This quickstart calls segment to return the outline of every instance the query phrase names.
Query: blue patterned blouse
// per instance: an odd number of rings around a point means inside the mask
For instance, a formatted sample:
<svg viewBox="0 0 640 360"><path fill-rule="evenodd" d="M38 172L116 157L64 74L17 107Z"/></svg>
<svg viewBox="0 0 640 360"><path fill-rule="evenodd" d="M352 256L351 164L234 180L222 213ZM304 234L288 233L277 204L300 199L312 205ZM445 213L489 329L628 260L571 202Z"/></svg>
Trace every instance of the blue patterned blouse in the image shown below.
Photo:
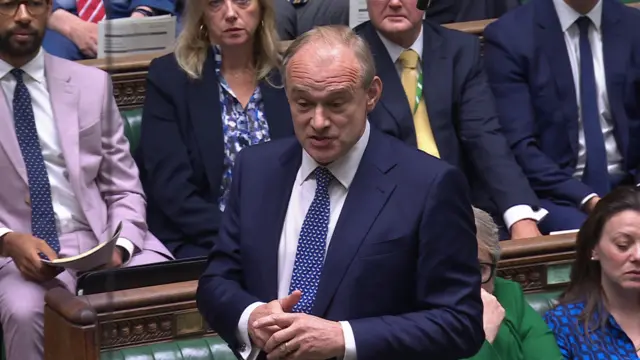
<svg viewBox="0 0 640 360"><path fill-rule="evenodd" d="M220 191L221 195L218 202L220 211L224 211L232 178L232 171L236 156L244 147L270 141L269 127L265 117L263 100L259 85L254 91L246 107L243 107L222 75L221 70L221 64L222 58L219 46L214 46L216 72L219 82L219 89L222 114L222 120L224 139L224 168Z"/></svg>
<svg viewBox="0 0 640 360"><path fill-rule="evenodd" d="M554 333L561 352L565 359L578 360L633 360L638 359L633 343L610 314L606 324L586 334L583 322L578 319L584 308L584 303L574 303L576 304L561 305L548 311L544 316L545 320Z"/></svg>

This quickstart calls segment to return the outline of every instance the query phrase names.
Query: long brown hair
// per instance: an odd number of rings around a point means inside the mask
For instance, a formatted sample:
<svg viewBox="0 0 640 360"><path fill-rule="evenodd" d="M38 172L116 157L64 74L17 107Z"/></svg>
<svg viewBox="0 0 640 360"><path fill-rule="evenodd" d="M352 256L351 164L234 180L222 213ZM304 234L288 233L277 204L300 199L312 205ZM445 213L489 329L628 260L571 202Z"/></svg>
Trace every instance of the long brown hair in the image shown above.
<svg viewBox="0 0 640 360"><path fill-rule="evenodd" d="M188 0L186 6L186 10L183 16L184 26L176 42L175 56L180 67L193 79L199 79L202 75L203 66L212 45L210 41L205 22L206 0ZM257 81L267 78L271 71L281 66L281 56L278 48L279 44L279 39L276 28L275 11L272 4L272 0L254 0L259 2L261 13L261 20L255 33L253 41Z"/></svg>
<svg viewBox="0 0 640 360"><path fill-rule="evenodd" d="M600 262L592 260L593 250L600 240L603 229L609 220L617 214L627 210L640 211L640 187L619 187L600 200L580 229L576 242L576 258L571 271L569 288L560 296L559 304L567 304L579 302L584 302L584 308L579 318L584 325L585 331L592 331L605 324L608 318L608 312L605 307L606 296L601 284L601 269Z"/></svg>

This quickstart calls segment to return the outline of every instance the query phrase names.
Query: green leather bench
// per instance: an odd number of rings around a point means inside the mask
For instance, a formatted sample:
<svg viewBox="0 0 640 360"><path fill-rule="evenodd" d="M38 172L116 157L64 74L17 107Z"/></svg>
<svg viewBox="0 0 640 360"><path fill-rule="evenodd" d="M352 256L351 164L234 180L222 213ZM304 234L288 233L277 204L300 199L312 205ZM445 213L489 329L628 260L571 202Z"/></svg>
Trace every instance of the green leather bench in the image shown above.
<svg viewBox="0 0 640 360"><path fill-rule="evenodd" d="M198 360L235 360L236 358L223 340L218 337L206 337L198 339L180 340L175 341L102 352L100 360L177 360L181 359ZM560 291L551 291L525 294L525 297L532 307L542 316L553 304L555 299L560 295Z"/></svg>
<svg viewBox="0 0 640 360"><path fill-rule="evenodd" d="M123 110L120 112L123 118L125 135L129 141L130 145L130 152L133 154L139 144L140 138L142 111L141 107L136 109Z"/></svg>

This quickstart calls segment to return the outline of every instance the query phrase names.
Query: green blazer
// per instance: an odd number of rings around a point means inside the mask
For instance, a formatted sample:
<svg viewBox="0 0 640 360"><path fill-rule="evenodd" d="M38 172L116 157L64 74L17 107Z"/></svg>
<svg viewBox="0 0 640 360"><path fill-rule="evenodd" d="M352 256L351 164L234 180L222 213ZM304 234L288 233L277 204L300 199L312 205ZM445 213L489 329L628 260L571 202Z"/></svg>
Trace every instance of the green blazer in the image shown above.
<svg viewBox="0 0 640 360"><path fill-rule="evenodd" d="M492 344L485 341L480 351L469 360L563 360L554 335L542 318L526 301L523 293L518 283L496 277L494 295L505 310L505 316L497 335Z"/></svg>

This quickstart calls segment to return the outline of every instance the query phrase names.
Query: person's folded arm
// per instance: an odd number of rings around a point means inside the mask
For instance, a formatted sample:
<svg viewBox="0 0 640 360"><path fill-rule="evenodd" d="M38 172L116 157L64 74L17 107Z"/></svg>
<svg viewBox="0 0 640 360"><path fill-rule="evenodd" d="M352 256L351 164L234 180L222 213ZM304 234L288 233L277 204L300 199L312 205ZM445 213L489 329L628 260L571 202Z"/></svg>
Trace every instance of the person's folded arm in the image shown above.
<svg viewBox="0 0 640 360"><path fill-rule="evenodd" d="M210 254L207 268L200 278L196 298L199 311L207 322L225 341L234 352L241 358L246 358L246 354L241 354L242 344L247 348L248 335L238 333L246 330L240 321L244 312L247 323L251 310L249 306L257 307L261 300L245 291L242 285L244 281L244 275L240 250L239 198L242 181L242 160L244 152L240 152L237 157L233 171L234 175L222 224L219 237L215 243Z"/></svg>
<svg viewBox="0 0 640 360"><path fill-rule="evenodd" d="M176 77L166 75L167 69L161 68L155 60L150 65L147 80L145 99L141 124L140 153L138 158L144 174L143 178L145 189L156 207L177 227L186 238L185 240L199 244L206 243L213 243L217 236L222 215L217 203L208 200L201 196L201 190L192 182L193 173L187 150L178 125L174 100L180 90L174 90ZM205 161L211 156L216 156L220 154L209 154L204 157Z"/></svg>
<svg viewBox="0 0 640 360"><path fill-rule="evenodd" d="M447 166L447 170L434 180L426 197L424 210L418 232L419 242L416 258L416 311L404 314L349 320L354 335L358 359L370 360L387 359L421 359L456 360L474 355L481 347L484 337L482 318L483 309L480 294L480 274L478 266L474 219L466 179L459 170Z"/></svg>
<svg viewBox="0 0 640 360"><path fill-rule="evenodd" d="M519 312L521 315L518 331L522 346L522 352L524 356L524 360L562 360L563 358L558 347L555 336L540 314L535 311L527 302L521 289L518 283L513 284L519 290L515 293L518 296L517 303L520 308Z"/></svg>
<svg viewBox="0 0 640 360"><path fill-rule="evenodd" d="M491 196L506 221L510 220L507 211L515 206L527 206L534 212L540 207L538 198L532 189L520 166L517 162L502 131L495 107L495 102L490 90L482 62L480 51L480 44L476 38L465 45L466 59L472 59L463 88L459 112L459 136L463 146L463 150L472 161L477 174L481 177L483 182L488 188ZM514 221L507 225L509 229ZM519 217L516 221L524 219Z"/></svg>
<svg viewBox="0 0 640 360"><path fill-rule="evenodd" d="M484 61L490 86L495 97L502 129L512 149L517 161L524 171L534 191L541 197L550 197L567 200L579 207L582 200L594 191L574 177L568 172L563 170L538 147L535 113L524 67L513 51L519 45L515 42L506 39L516 39L495 24L489 24L484 33Z"/></svg>
<svg viewBox="0 0 640 360"><path fill-rule="evenodd" d="M160 14L168 14L175 15L176 0L132 0L129 7L130 11L133 12L136 8L143 7L141 8L147 7L152 9L156 12Z"/></svg>
<svg viewBox="0 0 640 360"><path fill-rule="evenodd" d="M49 17L47 24L48 28L56 31L67 38L71 39L71 33L77 28L77 24L82 21L80 18L59 5L57 5L57 1L54 1L52 13Z"/></svg>

